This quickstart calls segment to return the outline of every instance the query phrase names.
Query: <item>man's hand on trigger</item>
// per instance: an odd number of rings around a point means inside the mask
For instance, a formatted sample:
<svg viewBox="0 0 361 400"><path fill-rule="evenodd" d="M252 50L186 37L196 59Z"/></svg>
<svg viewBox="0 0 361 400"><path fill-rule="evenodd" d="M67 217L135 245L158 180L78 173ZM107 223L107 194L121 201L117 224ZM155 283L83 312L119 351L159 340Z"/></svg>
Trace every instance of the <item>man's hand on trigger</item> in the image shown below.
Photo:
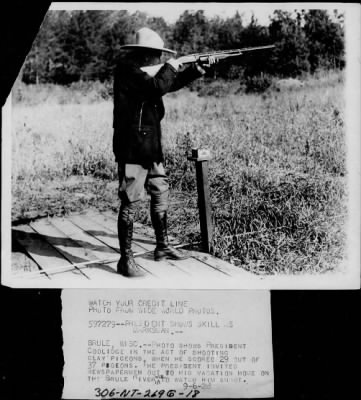
<svg viewBox="0 0 361 400"><path fill-rule="evenodd" d="M219 61L213 56L209 56L208 58L207 56L207 60L205 63L204 61L196 63L196 66L199 72L200 72L204 75L206 73L206 69L210 68Z"/></svg>
<svg viewBox="0 0 361 400"><path fill-rule="evenodd" d="M218 62L218 58L217 60L214 56L209 56L208 55L207 60L204 64L203 62L202 65L209 68L210 67L211 67Z"/></svg>

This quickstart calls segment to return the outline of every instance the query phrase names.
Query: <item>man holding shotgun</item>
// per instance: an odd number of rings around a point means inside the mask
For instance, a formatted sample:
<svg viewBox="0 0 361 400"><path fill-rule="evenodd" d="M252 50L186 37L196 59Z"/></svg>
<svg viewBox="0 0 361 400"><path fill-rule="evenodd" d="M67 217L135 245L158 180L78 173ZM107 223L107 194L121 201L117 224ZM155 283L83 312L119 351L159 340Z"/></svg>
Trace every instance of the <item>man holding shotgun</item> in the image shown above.
<svg viewBox="0 0 361 400"><path fill-rule="evenodd" d="M179 60L171 58L160 67L156 68L155 75L150 70L152 65L159 64L162 53L176 54L175 52L164 47L164 42L157 33L148 28L142 28L136 34L136 44L122 46L123 53L115 70L114 80L113 149L118 166L119 178L119 195L121 202L118 219L118 233L121 255L117 268L118 273L128 277L142 275L134 260L131 248L133 232L133 222L136 203L142 199L145 188L151 197L151 218L156 238L156 247L154 253L154 260L170 259L179 260L186 258L182 253L169 245L167 234L167 216L169 184L163 165L163 157L161 139L161 128L160 124L165 112L162 97L166 93L178 90L206 73L206 69L216 62L211 56L201 63L191 63L184 67Z"/></svg>

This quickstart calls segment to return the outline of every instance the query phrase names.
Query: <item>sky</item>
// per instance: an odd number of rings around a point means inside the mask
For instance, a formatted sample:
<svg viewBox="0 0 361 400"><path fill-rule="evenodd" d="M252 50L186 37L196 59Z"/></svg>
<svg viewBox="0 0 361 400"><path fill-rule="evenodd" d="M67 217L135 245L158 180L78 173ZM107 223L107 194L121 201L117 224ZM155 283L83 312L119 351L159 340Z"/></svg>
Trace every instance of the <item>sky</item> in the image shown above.
<svg viewBox="0 0 361 400"><path fill-rule="evenodd" d="M188 3L172 2L173 3L157 2L148 3L136 2L98 3L97 2L81 3L66 3L56 2L51 4L51 9L67 9L70 7L73 9L125 9L132 13L137 10L143 11L151 16L162 17L169 23L174 23L185 10L204 10L207 17L219 16L225 18L233 16L237 11L243 16L244 22L248 23L253 12L260 25L269 25L269 18L273 13L274 9L287 9L290 11L297 9L320 8L339 9L343 7L342 3L247 3L195 2Z"/></svg>

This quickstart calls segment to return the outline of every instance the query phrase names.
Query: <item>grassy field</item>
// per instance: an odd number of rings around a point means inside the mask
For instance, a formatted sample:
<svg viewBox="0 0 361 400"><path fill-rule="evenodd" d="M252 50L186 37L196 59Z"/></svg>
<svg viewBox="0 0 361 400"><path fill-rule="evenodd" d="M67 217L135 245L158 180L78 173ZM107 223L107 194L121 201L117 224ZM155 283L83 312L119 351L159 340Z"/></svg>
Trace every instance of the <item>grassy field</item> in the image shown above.
<svg viewBox="0 0 361 400"><path fill-rule="evenodd" d="M214 225L213 254L258 274L322 272L337 269L344 256L346 207L346 152L345 148L343 78L341 74L330 73L321 76L307 79L303 88L297 90L273 91L257 95L241 93L235 83L222 87L217 83L197 92L184 89L177 93L165 96L166 116L163 122L163 129L166 164L172 188L170 211L170 233L187 242L200 241L194 168L186 157L192 147L202 147L211 150L213 157L209 165L209 174ZM91 207L118 210L116 166L112 152L112 102L108 91L100 83L90 87L65 88L48 86L16 86L13 113L12 218L15 220L43 215L62 214ZM146 201L140 205L137 214L138 221L151 225Z"/></svg>

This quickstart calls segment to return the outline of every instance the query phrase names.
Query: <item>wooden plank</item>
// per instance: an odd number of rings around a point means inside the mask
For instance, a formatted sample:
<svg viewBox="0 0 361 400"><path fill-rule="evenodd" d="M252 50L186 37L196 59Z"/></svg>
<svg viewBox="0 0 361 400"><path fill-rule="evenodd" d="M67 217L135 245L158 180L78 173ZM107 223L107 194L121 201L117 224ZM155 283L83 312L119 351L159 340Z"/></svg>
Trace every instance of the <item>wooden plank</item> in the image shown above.
<svg viewBox="0 0 361 400"><path fill-rule="evenodd" d="M62 267L67 265L71 266L71 263L32 228L28 225L20 225L12 228L16 239L29 255L46 274L47 270L49 273L48 277L51 279L57 279L57 274L51 274L52 268ZM70 271L65 274L70 274L71 278L78 278L84 279L84 276L79 274L79 271Z"/></svg>
<svg viewBox="0 0 361 400"><path fill-rule="evenodd" d="M207 279L207 277L212 278L217 278L215 277L223 278L231 276L224 272L219 269L213 268L209 265L198 260L197 258L190 256L188 259L176 261L167 261L171 264L175 263L178 267L183 269L189 273L192 277L196 278Z"/></svg>
<svg viewBox="0 0 361 400"><path fill-rule="evenodd" d="M199 252L191 251L190 253L192 256L194 258L208 266L215 269L219 270L228 275L231 276L241 274L243 275L248 273L242 269L238 267L236 267L229 263L225 261L213 256L209 254Z"/></svg>
<svg viewBox="0 0 361 400"><path fill-rule="evenodd" d="M13 275L28 273L26 272L40 271L39 267L29 256L24 253L20 251L12 251L11 256L11 271ZM41 274L42 279L43 278L47 278L45 274Z"/></svg>
<svg viewBox="0 0 361 400"><path fill-rule="evenodd" d="M117 266L117 262L118 261L104 264L91 264L86 268L81 270L91 277L91 281L103 282L109 280L113 285L115 281L116 283L121 285L127 278L121 275L116 272ZM149 273L145 272L146 276L151 276Z"/></svg>
<svg viewBox="0 0 361 400"><path fill-rule="evenodd" d="M103 240L105 241L100 241L96 235L96 237L88 233L88 231L93 231L94 225L87 219L80 215L75 215L66 219L54 218L49 221L69 237L75 240L89 253L87 257L96 257L92 259L104 259L113 258L120 255L119 250L116 250L108 245L113 241L111 237L104 235L100 235ZM116 263L112 264L90 265L88 269L99 269L106 270L113 273L116 269ZM150 272L145 269L144 270L145 273Z"/></svg>
<svg viewBox="0 0 361 400"><path fill-rule="evenodd" d="M87 213L85 214L75 214L69 216L69 220L83 230L88 234L94 237L114 250L119 251L119 245L117 232L107 226L110 225L108 220L104 220L104 225L99 224L99 222L94 220L96 216L93 214ZM142 252L147 251L144 247L139 245L133 241L132 244L132 249L134 253Z"/></svg>
<svg viewBox="0 0 361 400"><path fill-rule="evenodd" d="M87 261L96 259L96 257L92 258L92 254L86 249L82 247L75 241L67 236L60 230L53 225L46 219L42 219L30 223L30 226L37 232L41 235L70 262L73 264L81 263ZM77 267L73 267L76 269L88 279L90 278L83 269L78 269Z"/></svg>
<svg viewBox="0 0 361 400"><path fill-rule="evenodd" d="M11 252L11 272L13 275L20 274L22 275L31 272L36 272L40 271L39 267L24 251L16 239L16 235L15 231L12 231ZM46 278L46 274L41 274L42 278Z"/></svg>
<svg viewBox="0 0 361 400"><path fill-rule="evenodd" d="M117 257L119 253L104 244L75 225L70 221L66 219L56 218L49 219L51 225L62 233L62 235L72 240L72 244L68 242L71 245L64 248L59 246L59 251L63 252L64 250L67 254L71 253L75 257L79 258L78 262L87 261L108 259ZM82 269L90 278L96 277L92 272L93 270L100 269L113 273L115 268L114 266L107 264L92 264L84 270Z"/></svg>
<svg viewBox="0 0 361 400"><path fill-rule="evenodd" d="M53 218L49 220L52 225L63 233L67 237L74 240L79 247L83 249L83 253L82 257L85 259L100 259L111 258L117 256L119 252L108 246L96 238L92 235L90 235L86 232L80 227L74 224L70 219Z"/></svg>
<svg viewBox="0 0 361 400"><path fill-rule="evenodd" d="M116 273L116 267L117 263L106 264L111 267L113 271L111 272L105 270L100 268L96 268L92 269L91 281L87 281L87 287L91 287L98 288L96 287L123 288L137 288L135 289L144 288L159 288L159 278L155 276L150 273L143 271L146 265L140 266L145 275L134 277L125 277L121 275Z"/></svg>
<svg viewBox="0 0 361 400"><path fill-rule="evenodd" d="M153 255L146 255L148 256L142 255L144 256L139 256L135 258L137 264L143 267L148 269L152 274L158 278L167 280L172 279L176 280L177 279L191 279L191 275L185 270L179 266L173 263L169 263L168 260L160 261L154 261Z"/></svg>

